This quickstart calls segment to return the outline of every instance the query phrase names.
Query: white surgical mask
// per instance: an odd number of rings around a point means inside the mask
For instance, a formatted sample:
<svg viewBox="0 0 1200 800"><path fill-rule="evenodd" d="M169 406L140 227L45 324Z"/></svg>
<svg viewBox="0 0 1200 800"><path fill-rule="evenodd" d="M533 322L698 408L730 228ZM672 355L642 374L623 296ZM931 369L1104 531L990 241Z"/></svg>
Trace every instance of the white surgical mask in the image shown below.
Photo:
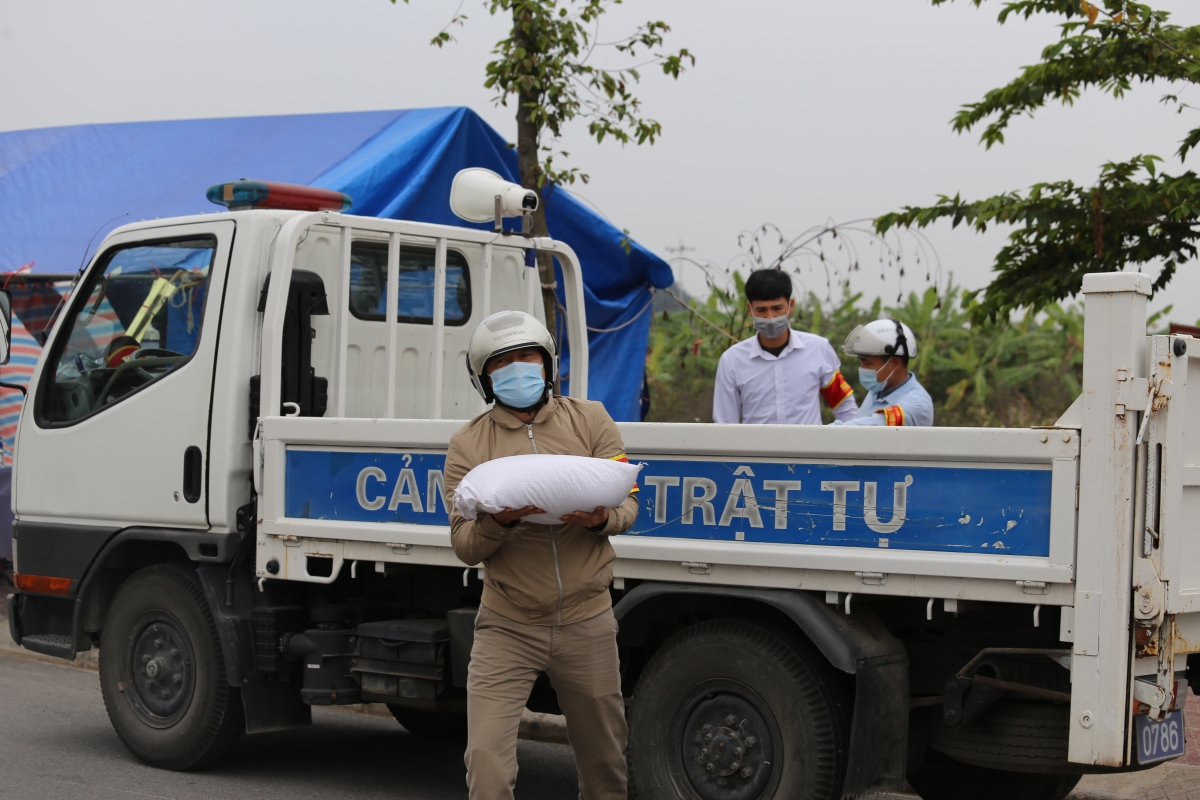
<svg viewBox="0 0 1200 800"><path fill-rule="evenodd" d="M874 392L878 393L886 388L887 381L894 372L895 368L890 371L887 378L879 379L876 370L864 368L860 366L858 372L860 382L868 392Z"/></svg>
<svg viewBox="0 0 1200 800"><path fill-rule="evenodd" d="M542 364L530 362L513 362L490 374L493 392L501 404L513 409L523 409L531 407L542 398L547 388L547 383L544 378Z"/></svg>
<svg viewBox="0 0 1200 800"><path fill-rule="evenodd" d="M789 327L789 316L786 314L775 317L765 318L753 316L753 324L757 332L761 334L768 339L776 338L783 334Z"/></svg>

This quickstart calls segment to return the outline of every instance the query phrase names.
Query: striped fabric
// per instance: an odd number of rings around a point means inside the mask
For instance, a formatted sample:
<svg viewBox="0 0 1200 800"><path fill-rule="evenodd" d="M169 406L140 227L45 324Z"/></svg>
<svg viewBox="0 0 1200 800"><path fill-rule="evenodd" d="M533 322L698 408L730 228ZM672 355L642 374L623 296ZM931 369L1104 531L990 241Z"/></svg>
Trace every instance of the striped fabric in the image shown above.
<svg viewBox="0 0 1200 800"><path fill-rule="evenodd" d="M56 284L36 283L27 283L11 281L5 287L11 292L13 300L13 314L20 318L26 329L38 342L44 344L47 336L49 323L54 312L70 287L70 283L65 281Z"/></svg>
<svg viewBox="0 0 1200 800"><path fill-rule="evenodd" d="M12 349L9 363L0 368L0 379L4 382L29 386L33 371L41 352L41 347L38 342L29 332L19 319L14 316L12 323ZM4 388L0 390L0 450L3 467L11 466L17 426L24 398L19 390Z"/></svg>

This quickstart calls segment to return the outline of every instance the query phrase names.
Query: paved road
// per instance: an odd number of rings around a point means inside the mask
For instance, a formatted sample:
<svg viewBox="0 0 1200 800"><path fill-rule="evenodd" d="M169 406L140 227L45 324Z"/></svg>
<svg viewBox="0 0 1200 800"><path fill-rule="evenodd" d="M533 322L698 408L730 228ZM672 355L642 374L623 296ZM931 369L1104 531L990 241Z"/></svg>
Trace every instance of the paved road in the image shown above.
<svg viewBox="0 0 1200 800"><path fill-rule="evenodd" d="M460 749L419 740L389 719L316 708L311 729L244 737L235 752L217 767L199 773L175 773L146 767L129 755L112 730L103 707L96 672L0 655L0 800L154 800L242 800L249 796L264 800L348 799L447 800L466 797ZM1179 763L1125 776L1087 776L1070 800L1200 800L1200 767ZM573 756L568 747L523 741L518 746L521 774L516 793L518 800L573 800L578 796ZM1189 713L1200 720L1200 698L1189 697Z"/></svg>
<svg viewBox="0 0 1200 800"><path fill-rule="evenodd" d="M176 773L146 767L131 756L111 729L101 697L96 673L0 655L0 797L4 800L143 800L154 797L175 800L212 800L336 798L407 800L436 800L466 798L461 749L417 739L391 720L316 708L311 729L243 737L235 752L215 768L195 773ZM578 796L573 755L568 747L523 741L519 746L520 776L516 796L528 800L569 800Z"/></svg>

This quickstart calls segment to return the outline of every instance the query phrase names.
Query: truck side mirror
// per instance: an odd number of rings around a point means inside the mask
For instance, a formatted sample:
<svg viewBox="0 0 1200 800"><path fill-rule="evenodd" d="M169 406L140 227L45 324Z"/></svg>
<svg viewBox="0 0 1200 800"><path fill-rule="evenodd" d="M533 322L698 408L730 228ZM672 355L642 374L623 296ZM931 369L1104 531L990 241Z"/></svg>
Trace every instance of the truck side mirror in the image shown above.
<svg viewBox="0 0 1200 800"><path fill-rule="evenodd" d="M7 364L10 359L12 332L11 328L12 316L12 296L9 290L0 290L0 334L0 365Z"/></svg>

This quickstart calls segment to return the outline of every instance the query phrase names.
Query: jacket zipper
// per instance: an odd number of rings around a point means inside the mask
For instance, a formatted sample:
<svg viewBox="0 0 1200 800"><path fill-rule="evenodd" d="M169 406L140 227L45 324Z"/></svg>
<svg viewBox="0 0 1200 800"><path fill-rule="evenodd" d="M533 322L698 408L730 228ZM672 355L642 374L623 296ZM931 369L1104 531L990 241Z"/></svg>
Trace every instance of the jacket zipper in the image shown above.
<svg viewBox="0 0 1200 800"><path fill-rule="evenodd" d="M556 579L558 590L557 618L559 627L562 624L563 587L556 544L555 527L551 524L550 532ZM531 423L526 423L527 432L534 454L538 453Z"/></svg>

